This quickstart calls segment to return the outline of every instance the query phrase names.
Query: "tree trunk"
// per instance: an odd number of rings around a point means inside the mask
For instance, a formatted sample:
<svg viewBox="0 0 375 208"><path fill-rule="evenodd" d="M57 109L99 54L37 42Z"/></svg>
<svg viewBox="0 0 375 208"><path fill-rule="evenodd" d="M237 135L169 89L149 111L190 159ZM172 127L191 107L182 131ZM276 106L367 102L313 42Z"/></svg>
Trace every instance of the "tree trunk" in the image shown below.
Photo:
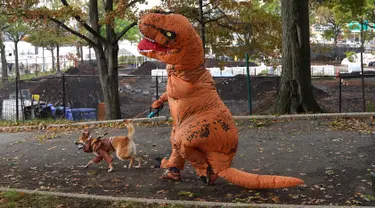
<svg viewBox="0 0 375 208"><path fill-rule="evenodd" d="M205 55L205 26L203 8L203 0L199 0L199 26L200 36L202 41L202 45L204 50L204 57Z"/></svg>
<svg viewBox="0 0 375 208"><path fill-rule="evenodd" d="M16 41L14 42L15 48L14 54L15 56L15 63L16 77L20 78L19 64L18 55L18 41Z"/></svg>
<svg viewBox="0 0 375 208"><path fill-rule="evenodd" d="M51 54L52 58L52 71L55 72L55 62L54 49L50 49Z"/></svg>
<svg viewBox="0 0 375 208"><path fill-rule="evenodd" d="M338 57L337 56L337 49L338 37L340 33L340 31L338 27L336 26L335 25L334 36L334 58Z"/></svg>
<svg viewBox="0 0 375 208"><path fill-rule="evenodd" d="M56 45L56 51L57 49L56 54L56 66L57 72L60 72L61 71L60 66L60 46L58 45Z"/></svg>
<svg viewBox="0 0 375 208"><path fill-rule="evenodd" d="M91 47L89 45L89 64L91 64Z"/></svg>
<svg viewBox="0 0 375 208"><path fill-rule="evenodd" d="M83 50L83 46L79 46L80 52L81 64L85 63L84 62Z"/></svg>
<svg viewBox="0 0 375 208"><path fill-rule="evenodd" d="M8 78L8 74L7 70L8 70L6 58L5 46L3 40L3 34L4 33L0 32L0 45L1 49L0 51L1 55L0 56L1 56L2 72L2 78L3 80L7 80Z"/></svg>
<svg viewBox="0 0 375 208"><path fill-rule="evenodd" d="M112 104L107 107L111 109L110 110L111 114L109 118L117 118L117 119L121 118L121 113L119 96L118 87L118 51L119 49L117 44L113 45L111 45L108 49L108 58L107 56L108 64L108 72L107 87L104 87L109 95L107 99L110 101L108 102Z"/></svg>
<svg viewBox="0 0 375 208"><path fill-rule="evenodd" d="M97 58L98 68L100 80L101 85L105 104L106 119L117 119L121 118L121 114L119 97L118 88L118 72L117 57L118 49L113 48L111 51L110 46L107 50L107 60L105 55L104 50L95 48L95 54Z"/></svg>
<svg viewBox="0 0 375 208"><path fill-rule="evenodd" d="M78 59L77 61L81 58L80 47L79 45L76 45L76 52Z"/></svg>
<svg viewBox="0 0 375 208"><path fill-rule="evenodd" d="M304 112L309 113L313 113L320 112L320 108L313 95L311 81L310 61L309 24L308 1L302 0L281 0L282 22L283 29L282 58L281 88L277 99L276 112L279 114L300 113Z"/></svg>
<svg viewBox="0 0 375 208"><path fill-rule="evenodd" d="M118 85L118 68L117 57L119 48L117 43L113 44L113 40L116 36L112 27L107 23L107 37L108 43L100 42L97 37L93 37L97 45L94 49L98 66L99 75L104 98L106 115L106 119L117 119L121 118L120 104L119 100ZM98 4L96 0L90 0L89 5L90 22L93 29L99 33L100 28L98 24L99 23L98 10ZM106 3L106 11L113 10L111 6L113 1L107 0Z"/></svg>

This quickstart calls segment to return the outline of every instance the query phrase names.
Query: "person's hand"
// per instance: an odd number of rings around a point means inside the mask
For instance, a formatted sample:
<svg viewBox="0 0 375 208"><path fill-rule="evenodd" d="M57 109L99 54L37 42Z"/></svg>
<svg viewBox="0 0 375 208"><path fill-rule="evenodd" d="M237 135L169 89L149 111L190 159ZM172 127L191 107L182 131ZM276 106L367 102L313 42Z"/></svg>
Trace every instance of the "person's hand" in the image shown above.
<svg viewBox="0 0 375 208"><path fill-rule="evenodd" d="M163 102L159 99L159 100L154 101L151 107L154 109L158 109L162 107L163 106Z"/></svg>

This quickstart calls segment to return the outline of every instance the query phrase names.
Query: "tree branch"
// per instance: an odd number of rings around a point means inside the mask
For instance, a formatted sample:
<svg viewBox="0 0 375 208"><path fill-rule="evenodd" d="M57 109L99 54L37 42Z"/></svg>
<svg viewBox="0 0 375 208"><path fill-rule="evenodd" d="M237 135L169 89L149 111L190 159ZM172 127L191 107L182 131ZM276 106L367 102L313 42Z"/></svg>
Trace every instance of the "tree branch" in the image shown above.
<svg viewBox="0 0 375 208"><path fill-rule="evenodd" d="M117 43L122 37L123 36L133 27L136 25L137 25L137 21L134 21L134 22L124 28L122 31L117 34L116 35L116 39L114 43L113 44Z"/></svg>
<svg viewBox="0 0 375 208"><path fill-rule="evenodd" d="M206 3L208 4L203 4L202 7L205 7L209 5L211 3Z"/></svg>
<svg viewBox="0 0 375 208"><path fill-rule="evenodd" d="M83 21L81 17L77 15L73 16L85 29L97 38L102 42L107 44L108 43L106 39L103 37L89 25L84 21ZM62 4L67 7L69 6L68 2L65 0L61 0Z"/></svg>
<svg viewBox="0 0 375 208"><path fill-rule="evenodd" d="M371 28L375 28L375 26L371 25L367 23L365 23L363 24Z"/></svg>
<svg viewBox="0 0 375 208"><path fill-rule="evenodd" d="M221 23L218 21L216 21L216 25L217 24L222 27L225 28L231 29L232 31L233 27L234 26L229 25L225 25Z"/></svg>
<svg viewBox="0 0 375 208"><path fill-rule="evenodd" d="M1 31L3 31L9 27L10 27L10 25L5 25L7 26L3 26L1 29Z"/></svg>
<svg viewBox="0 0 375 208"><path fill-rule="evenodd" d="M207 19L206 22L205 20L203 24L206 24L211 22L215 22L227 16L225 15L221 15L223 16L220 16L216 18L212 19Z"/></svg>
<svg viewBox="0 0 375 208"><path fill-rule="evenodd" d="M128 9L133 5L139 2L141 0L135 0L131 1L130 3L128 3L126 8L124 9Z"/></svg>
<svg viewBox="0 0 375 208"><path fill-rule="evenodd" d="M59 26L63 28L74 35L75 35L80 38L83 39L88 42L91 46L96 47L97 45L94 41L84 35L83 35L80 33L70 28L62 22L56 19L49 17L47 18L51 20L51 21L55 23Z"/></svg>
<svg viewBox="0 0 375 208"><path fill-rule="evenodd" d="M199 18L195 16L194 18L197 22L201 23L200 19Z"/></svg>
<svg viewBox="0 0 375 208"><path fill-rule="evenodd" d="M219 4L212 7L212 8L205 12L203 13L206 15L211 13L211 11L218 8Z"/></svg>

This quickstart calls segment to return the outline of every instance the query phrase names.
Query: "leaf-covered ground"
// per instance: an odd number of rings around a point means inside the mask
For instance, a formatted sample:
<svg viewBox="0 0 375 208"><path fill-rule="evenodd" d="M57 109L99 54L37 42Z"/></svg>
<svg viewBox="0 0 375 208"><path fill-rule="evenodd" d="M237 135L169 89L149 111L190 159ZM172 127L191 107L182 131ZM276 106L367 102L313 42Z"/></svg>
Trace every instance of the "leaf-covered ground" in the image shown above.
<svg viewBox="0 0 375 208"><path fill-rule="evenodd" d="M0 186L64 192L85 193L102 195L211 201L265 203L331 205L366 205L375 206L371 183L371 172L375 172L374 136L375 128L371 119L336 119L332 120L313 120L275 121L263 120L248 122L239 122L240 143L238 152L233 164L236 168L259 174L274 174L298 177L304 180L305 184L297 187L271 190L248 190L232 185L219 178L215 186L204 186L188 163L183 173L183 182L175 183L159 179L163 170L152 168L156 157L165 156L170 153L169 135L171 128L167 124L157 125L153 124L136 126L136 135L135 140L139 154L145 161L143 167L139 169L127 169L123 168L124 163L115 158L114 172L107 174L107 164L103 162L85 169L82 168L94 155L78 151L73 141L77 139L78 134L82 127L60 128L13 133L5 132L0 134ZM108 136L126 134L126 130L117 125L108 128L107 124L100 127L92 127L92 131L97 135L110 131Z"/></svg>

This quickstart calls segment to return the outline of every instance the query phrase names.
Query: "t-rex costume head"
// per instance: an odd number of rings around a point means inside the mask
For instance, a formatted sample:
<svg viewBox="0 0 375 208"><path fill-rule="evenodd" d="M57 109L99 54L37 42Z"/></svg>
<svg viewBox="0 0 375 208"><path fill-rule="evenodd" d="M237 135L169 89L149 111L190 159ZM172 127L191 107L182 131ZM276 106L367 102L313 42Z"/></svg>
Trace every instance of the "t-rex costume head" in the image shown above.
<svg viewBox="0 0 375 208"><path fill-rule="evenodd" d="M153 108L157 108L163 103L168 101L173 121L173 129L171 135L172 153L169 159L163 159L159 167L183 170L186 159L190 162L196 170L199 176L208 178L212 181L218 175L234 184L248 188L277 188L295 186L304 182L297 178L277 176L272 176L252 174L230 167L238 147L238 132L231 113L222 101L216 90L214 81L209 71L204 68L203 49L201 40L188 20L183 15L163 13L144 14L139 21L140 32L146 37L139 43L138 48L141 54L167 63L168 79L166 92L153 104ZM178 175L170 175L175 179Z"/></svg>
<svg viewBox="0 0 375 208"><path fill-rule="evenodd" d="M160 60L166 64L175 65L177 69L194 69L204 64L202 41L188 20L183 15L158 12L160 13L152 13L142 16L139 21L138 24L140 31L144 37L142 41L139 43L138 48L142 55ZM194 57L190 55L194 53Z"/></svg>

